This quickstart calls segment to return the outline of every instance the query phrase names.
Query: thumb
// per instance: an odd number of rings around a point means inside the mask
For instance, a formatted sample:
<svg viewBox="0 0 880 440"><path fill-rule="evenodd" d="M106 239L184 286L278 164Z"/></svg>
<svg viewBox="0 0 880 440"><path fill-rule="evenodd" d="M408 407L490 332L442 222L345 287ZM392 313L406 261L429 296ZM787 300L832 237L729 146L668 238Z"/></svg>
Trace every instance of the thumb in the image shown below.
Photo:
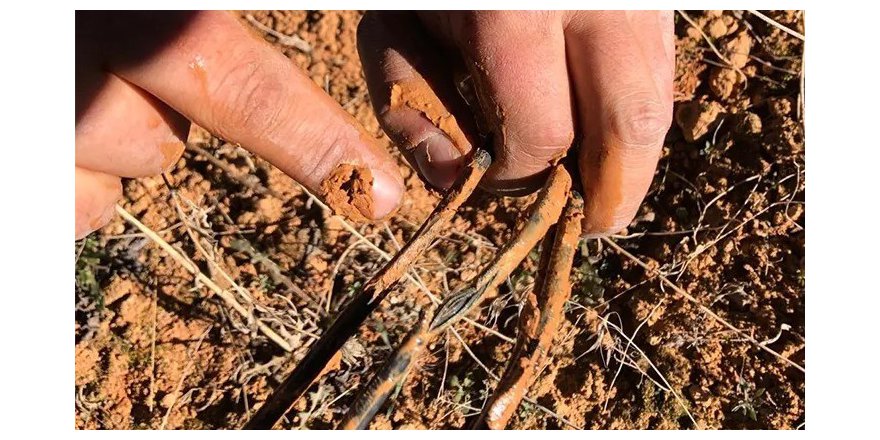
<svg viewBox="0 0 880 440"><path fill-rule="evenodd" d="M450 187L466 162L465 157L472 151L472 142L477 132L469 108L456 89L453 80L455 67L443 62L442 49L432 44L414 13L397 11L369 11L363 16L358 29L358 51L361 58L372 104L382 128L400 149L402 154L427 182L436 187L445 189Z"/></svg>
<svg viewBox="0 0 880 440"><path fill-rule="evenodd" d="M185 25L176 24L177 31L167 44L146 51L144 61L132 64L123 59L109 60L111 68L119 75L154 95L191 120L228 141L238 144L267 160L319 196L338 213L358 219L378 219L388 216L397 208L404 188L395 160L347 113L283 55L263 41L252 36L231 14L224 12L202 12L184 16ZM145 46L129 40L141 38L144 29L154 29L166 21L169 14L130 13L134 21L105 42L121 49ZM118 50L108 50L104 53L125 53Z"/></svg>

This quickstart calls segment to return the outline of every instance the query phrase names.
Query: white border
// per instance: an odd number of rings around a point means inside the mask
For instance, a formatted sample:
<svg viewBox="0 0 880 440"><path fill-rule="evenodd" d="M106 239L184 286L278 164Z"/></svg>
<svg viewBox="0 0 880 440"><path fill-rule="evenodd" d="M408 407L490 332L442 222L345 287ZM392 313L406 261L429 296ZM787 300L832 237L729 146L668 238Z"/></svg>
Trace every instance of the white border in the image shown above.
<svg viewBox="0 0 880 440"><path fill-rule="evenodd" d="M72 111L73 107L74 9L102 9L146 7L160 9L239 8L379 9L446 8L575 8L705 8L711 4L733 8L807 9L807 75L806 136L809 155L809 214L807 289L810 295L807 307L808 339L807 435L874 432L878 392L875 355L879 289L876 282L878 246L877 229L878 126L877 11L866 3L827 2L816 6L795 2L755 2L662 1L619 4L615 2L453 1L434 2L298 1L185 1L115 2L103 0L44 5L26 1L5 6L2 30L2 141L5 157L2 178L2 289L2 374L0 408L4 427L11 435L53 432L69 435L73 432L72 316L71 279L73 179ZM680 433L553 433L563 436L649 435L667 438ZM439 438L445 433L362 433L363 438L411 435ZM315 433L270 433L297 438ZM202 438L215 435L199 432L186 435ZM510 433L512 437L546 434ZM113 433L125 437L145 434ZM333 438L341 433L319 433Z"/></svg>

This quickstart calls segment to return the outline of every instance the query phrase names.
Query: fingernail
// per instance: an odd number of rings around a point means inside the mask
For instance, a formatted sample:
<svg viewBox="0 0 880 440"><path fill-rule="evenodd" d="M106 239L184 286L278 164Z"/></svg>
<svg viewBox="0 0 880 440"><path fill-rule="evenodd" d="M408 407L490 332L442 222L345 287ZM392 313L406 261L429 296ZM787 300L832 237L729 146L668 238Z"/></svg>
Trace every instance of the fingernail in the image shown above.
<svg viewBox="0 0 880 440"><path fill-rule="evenodd" d="M399 179L395 179L392 175L382 170L372 170L373 179L372 190L372 200L373 218L377 220L382 219L388 216L398 208L404 191L402 184Z"/></svg>
<svg viewBox="0 0 880 440"><path fill-rule="evenodd" d="M74 239L79 240L83 238L106 225L111 221L115 214L115 204L112 204L107 207L104 210L100 215L89 219L85 225L78 222L76 229L78 229Z"/></svg>
<svg viewBox="0 0 880 440"><path fill-rule="evenodd" d="M177 139L172 141L166 141L159 144L159 149L163 158L160 170L160 173L166 171L180 159L185 149L185 144Z"/></svg>
<svg viewBox="0 0 880 440"><path fill-rule="evenodd" d="M447 189L453 184L460 170L462 161L460 152L444 134L435 133L421 142L411 151L422 174L430 184L438 188Z"/></svg>

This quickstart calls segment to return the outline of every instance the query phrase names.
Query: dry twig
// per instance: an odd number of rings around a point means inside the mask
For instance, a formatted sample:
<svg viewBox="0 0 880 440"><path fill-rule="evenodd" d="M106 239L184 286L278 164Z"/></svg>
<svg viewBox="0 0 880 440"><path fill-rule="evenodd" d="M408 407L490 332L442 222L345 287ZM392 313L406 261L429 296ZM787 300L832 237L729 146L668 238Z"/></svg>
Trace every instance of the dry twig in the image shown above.
<svg viewBox="0 0 880 440"><path fill-rule="evenodd" d="M153 231L139 221L127 211L119 205L116 205L116 212L127 221L136 227L149 238L166 252L197 279L227 303L232 308L244 317L249 318L250 314L234 297L230 292L220 287L212 280L201 272L193 262L186 258ZM259 331L286 351L291 351L290 344L274 331L263 323L257 322L256 324Z"/></svg>
<svg viewBox="0 0 880 440"><path fill-rule="evenodd" d="M673 289L675 292L680 294L693 303L701 310L715 320L761 349L769 353L778 359L795 368L805 373L805 368L785 357L728 322L700 302L686 291L672 282L666 277L621 247L612 240L605 238L601 238L604 242L629 259L643 268L650 273L652 273L660 279L662 283Z"/></svg>
<svg viewBox="0 0 880 440"><path fill-rule="evenodd" d="M801 41L805 41L805 36L802 34L787 27L767 16L761 13L756 10L748 10L748 12L752 14L771 25L796 38L800 39Z"/></svg>
<svg viewBox="0 0 880 440"><path fill-rule="evenodd" d="M182 399L179 397L183 384L190 373L193 364L196 356L201 346L204 339L208 334L212 328L212 325L209 325L199 338L194 348L194 349L182 371L181 377L176 385L172 395L174 398L168 407L162 419L159 429L164 430L167 425L168 419L176 404Z"/></svg>
<svg viewBox="0 0 880 440"><path fill-rule="evenodd" d="M304 53L310 53L312 49L308 42L296 35L287 35L279 32L261 23L249 13L246 18L252 25L264 32L276 38L277 40L277 44L293 47Z"/></svg>

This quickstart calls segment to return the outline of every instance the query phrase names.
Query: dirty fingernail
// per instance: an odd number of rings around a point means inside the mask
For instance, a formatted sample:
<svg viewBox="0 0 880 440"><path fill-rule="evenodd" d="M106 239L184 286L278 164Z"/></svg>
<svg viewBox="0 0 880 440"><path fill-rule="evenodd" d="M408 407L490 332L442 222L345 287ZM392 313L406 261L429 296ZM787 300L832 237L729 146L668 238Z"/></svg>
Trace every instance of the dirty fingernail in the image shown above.
<svg viewBox="0 0 880 440"><path fill-rule="evenodd" d="M462 159L458 150L446 136L438 133L430 136L418 144L412 151L415 160L422 174L432 186L444 189L449 188L455 180L460 170Z"/></svg>
<svg viewBox="0 0 880 440"><path fill-rule="evenodd" d="M391 214L399 206L403 192L403 188L401 182L383 170L373 170L372 197L372 202L373 218L377 220L384 218Z"/></svg>
<svg viewBox="0 0 880 440"><path fill-rule="evenodd" d="M83 238L106 225L111 221L115 214L115 203L105 208L103 212L99 215L94 217L87 221L87 224L82 224L77 221L75 239L79 240Z"/></svg>

